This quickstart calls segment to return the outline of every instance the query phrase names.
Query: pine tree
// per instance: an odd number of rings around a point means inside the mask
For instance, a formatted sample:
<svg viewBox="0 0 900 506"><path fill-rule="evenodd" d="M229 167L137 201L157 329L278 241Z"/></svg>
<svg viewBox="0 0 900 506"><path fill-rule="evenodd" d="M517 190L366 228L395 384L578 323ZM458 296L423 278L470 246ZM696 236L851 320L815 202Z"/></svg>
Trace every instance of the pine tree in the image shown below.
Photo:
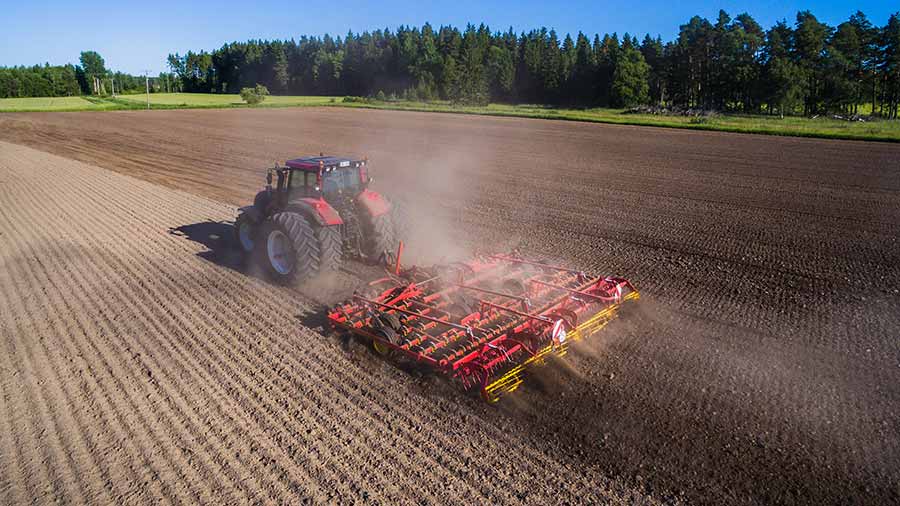
<svg viewBox="0 0 900 506"><path fill-rule="evenodd" d="M733 80L734 88L732 92L733 99L739 102L745 112L758 112L761 104L762 86L762 50L765 38L765 34L761 26L747 13L742 13L736 17L732 29L736 35L737 52L734 68L735 74Z"/></svg>
<svg viewBox="0 0 900 506"><path fill-rule="evenodd" d="M839 25L826 47L824 90L824 100L829 110L839 110L843 112L853 112L854 104L858 103L861 93L861 83L856 77L861 64L858 60L862 57L862 41L856 27L848 22L844 22Z"/></svg>
<svg viewBox="0 0 900 506"><path fill-rule="evenodd" d="M541 73L543 88L542 92L541 102L546 103L554 103L558 101L564 77L560 75L561 62L562 58L558 38L555 30L551 29L544 39L544 50L542 56Z"/></svg>
<svg viewBox="0 0 900 506"><path fill-rule="evenodd" d="M595 56L597 62L597 66L594 95L597 104L604 107L610 106L611 100L611 89L616 62L616 59L620 50L620 46L617 35L614 33L611 35L606 34L600 42L600 45Z"/></svg>
<svg viewBox="0 0 900 506"><path fill-rule="evenodd" d="M817 113L822 110L823 90L823 84L825 71L824 58L826 44L831 28L822 23L809 11L798 12L794 35L795 43L795 61L799 66L807 83L806 98L804 105L804 114L808 115Z"/></svg>
<svg viewBox="0 0 900 506"><path fill-rule="evenodd" d="M648 102L655 104L659 104L663 102L665 98L665 79L663 63L663 47L661 38L653 39L647 33L640 46L640 51L649 67L648 86Z"/></svg>
<svg viewBox="0 0 900 506"><path fill-rule="evenodd" d="M860 41L860 53L853 58L856 62L855 80L858 82L859 96L854 106L854 114L859 112L859 103L864 101L864 96L870 91L872 110L874 114L877 98L877 77L876 73L878 50L878 29L873 26L862 12L857 11L848 21L855 29Z"/></svg>
<svg viewBox="0 0 900 506"><path fill-rule="evenodd" d="M570 88L570 100L575 103L585 105L592 104L594 100L592 89L592 85L596 71L595 64L590 43L587 38L583 33L579 32L576 43L575 54L575 59L572 72L572 85Z"/></svg>
<svg viewBox="0 0 900 506"><path fill-rule="evenodd" d="M273 90L277 93L286 94L288 91L290 77L288 70L288 64L287 57L282 46L278 46L275 50L273 69Z"/></svg>
<svg viewBox="0 0 900 506"><path fill-rule="evenodd" d="M560 80L562 84L562 88L567 94L571 92L570 86L576 57L577 57L575 43L568 33L565 38L561 49L559 70Z"/></svg>
<svg viewBox="0 0 900 506"><path fill-rule="evenodd" d="M794 61L792 57L793 51L792 43L793 39L793 32L786 22L780 21L767 34L766 46L764 50L766 54L765 72L767 100L770 112L776 112L783 117L786 113L790 114L798 104L803 103L806 93L806 82L803 78L803 71Z"/></svg>
<svg viewBox="0 0 900 506"><path fill-rule="evenodd" d="M882 31L880 39L881 48L878 68L883 77L884 83L884 89L881 102L881 115L894 119L898 119L898 105L900 105L900 14L893 14Z"/></svg>

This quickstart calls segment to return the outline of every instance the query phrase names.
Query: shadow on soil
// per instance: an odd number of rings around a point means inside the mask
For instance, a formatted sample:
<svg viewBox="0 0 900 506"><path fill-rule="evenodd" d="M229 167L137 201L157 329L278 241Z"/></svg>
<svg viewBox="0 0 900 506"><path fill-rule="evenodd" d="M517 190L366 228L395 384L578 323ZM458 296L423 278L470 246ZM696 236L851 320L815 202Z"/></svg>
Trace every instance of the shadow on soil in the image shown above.
<svg viewBox="0 0 900 506"><path fill-rule="evenodd" d="M221 266L227 267L257 277L262 277L257 274L250 272L244 268L245 264L243 256L234 238L233 226L231 222L204 221L197 223L185 225L169 229L169 233L203 245L207 250L196 254L201 258Z"/></svg>
<svg viewBox="0 0 900 506"><path fill-rule="evenodd" d="M362 285L367 277L378 277L383 275L379 270L356 262L349 262L341 271L307 280L300 285L282 287L294 292L314 308L310 311L296 316L300 323L309 328L323 332L328 331L327 309L337 303L350 297L354 291ZM272 283L262 268L247 260L234 236L233 222L221 221L206 221L170 228L169 233L186 239L204 246L206 250L196 253L198 257L215 264L261 280L267 283Z"/></svg>

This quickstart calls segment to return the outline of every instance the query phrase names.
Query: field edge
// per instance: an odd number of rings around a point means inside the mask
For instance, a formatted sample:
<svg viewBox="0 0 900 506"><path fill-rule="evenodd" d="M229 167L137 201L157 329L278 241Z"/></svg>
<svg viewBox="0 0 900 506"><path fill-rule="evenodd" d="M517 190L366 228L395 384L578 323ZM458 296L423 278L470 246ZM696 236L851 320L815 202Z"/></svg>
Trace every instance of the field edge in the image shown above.
<svg viewBox="0 0 900 506"><path fill-rule="evenodd" d="M830 130L803 130L780 125L740 125L716 123L717 119L706 122L694 123L678 120L685 118L668 116L650 117L636 117L609 110L587 110L549 108L538 106L494 104L474 107L443 104L404 102L344 102L340 97L322 96L273 96L271 101L253 105L233 101L223 102L194 103L184 102L179 103L164 101L172 95L165 97L156 94L151 96L150 107L136 95L112 98L79 97L85 101L85 105L51 109L35 107L11 108L0 107L0 113L27 112L70 112L93 111L203 109L337 107L408 112L420 112L564 121L677 129L806 138L900 143L900 128L883 132L845 132ZM777 121L763 116L725 116L723 120L740 122ZM224 96L217 94L177 94L201 96L205 98ZM815 119L791 118L807 121L812 129ZM823 128L838 128L839 122L832 126L824 125ZM496 110L490 107L503 107ZM228 95L229 99L236 96Z"/></svg>

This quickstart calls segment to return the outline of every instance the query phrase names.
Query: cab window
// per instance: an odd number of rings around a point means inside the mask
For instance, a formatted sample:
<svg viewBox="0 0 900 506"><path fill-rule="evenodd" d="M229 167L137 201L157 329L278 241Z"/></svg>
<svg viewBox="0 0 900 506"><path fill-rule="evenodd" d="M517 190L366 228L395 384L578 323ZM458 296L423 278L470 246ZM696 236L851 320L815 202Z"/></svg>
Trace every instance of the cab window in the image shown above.
<svg viewBox="0 0 900 506"><path fill-rule="evenodd" d="M323 191L326 193L331 193L339 191L353 191L357 190L360 182L358 168L348 167L334 170L325 173L323 177Z"/></svg>
<svg viewBox="0 0 900 506"><path fill-rule="evenodd" d="M315 193L314 187L316 182L316 174L299 170L294 170L292 172L289 184L289 188L292 193L304 196L309 196Z"/></svg>
<svg viewBox="0 0 900 506"><path fill-rule="evenodd" d="M291 176L290 185L290 189L295 189L304 188L306 185L305 181L306 173L307 172L294 170Z"/></svg>

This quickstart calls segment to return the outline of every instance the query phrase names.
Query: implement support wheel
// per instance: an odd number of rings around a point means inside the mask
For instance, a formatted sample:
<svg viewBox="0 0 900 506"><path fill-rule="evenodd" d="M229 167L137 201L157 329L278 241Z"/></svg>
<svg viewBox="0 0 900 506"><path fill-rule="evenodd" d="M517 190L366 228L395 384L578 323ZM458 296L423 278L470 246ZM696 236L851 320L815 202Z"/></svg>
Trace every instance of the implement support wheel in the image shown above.
<svg viewBox="0 0 900 506"><path fill-rule="evenodd" d="M396 344L397 340L397 335L395 331L389 327L384 327L373 331L374 334L391 343ZM393 349L389 346L374 338L372 342L373 349L379 354L383 356L389 355Z"/></svg>

